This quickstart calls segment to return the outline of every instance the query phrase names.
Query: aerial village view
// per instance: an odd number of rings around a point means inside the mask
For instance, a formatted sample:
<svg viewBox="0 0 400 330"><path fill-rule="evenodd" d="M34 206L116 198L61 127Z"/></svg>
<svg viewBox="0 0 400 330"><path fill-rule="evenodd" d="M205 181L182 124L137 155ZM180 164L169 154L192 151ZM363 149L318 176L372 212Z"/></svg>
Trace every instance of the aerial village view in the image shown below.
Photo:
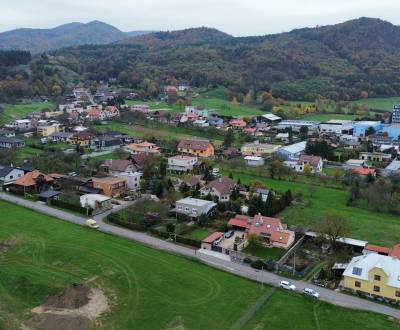
<svg viewBox="0 0 400 330"><path fill-rule="evenodd" d="M233 26L230 34L201 26L199 18L182 30L169 21L137 26L141 31L125 32L103 22L70 23L53 28L47 21L40 29L11 29L31 24L11 17L1 26L0 41L0 329L90 330L94 329L400 329L400 27L385 20L366 18L347 20L335 16L334 24L299 23L292 32L278 33L265 25L259 30L243 30ZM390 12L389 1L371 1L364 12L369 13L381 5ZM19 0L9 6L9 13L27 11ZM134 20L119 24L111 15L109 20L128 30L135 26ZM327 15L322 1L309 1ZM241 3L234 1L232 10L242 11ZM143 6L123 4L124 11ZM45 4L59 18L55 5ZM255 9L267 6L261 0ZM67 15L59 21L73 21Z"/></svg>

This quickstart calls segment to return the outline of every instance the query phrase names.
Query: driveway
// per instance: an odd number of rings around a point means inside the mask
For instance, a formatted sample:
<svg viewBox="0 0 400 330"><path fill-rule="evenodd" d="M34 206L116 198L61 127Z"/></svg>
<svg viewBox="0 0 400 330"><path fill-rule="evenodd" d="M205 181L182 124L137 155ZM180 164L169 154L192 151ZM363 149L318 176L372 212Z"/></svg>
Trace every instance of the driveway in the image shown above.
<svg viewBox="0 0 400 330"><path fill-rule="evenodd" d="M139 242L157 249L170 252L188 257L196 258L215 268L243 277L271 285L276 287L281 280L287 280L287 278L282 277L270 272L256 270L248 266L228 261L210 254L202 253L201 250L196 250L169 242L140 232L133 231L120 227L104 223L103 219L112 212L116 212L136 202L130 202L116 207L112 210L94 217L100 226L99 231ZM333 304L349 308L357 309L381 313L396 318L400 318L400 310L353 296L315 286L307 282L289 280L301 291L306 287L311 288L320 293L320 299ZM61 210L55 209L41 203L29 201L15 196L0 192L0 199L15 204L70 222L81 225L85 225L87 218L71 214Z"/></svg>

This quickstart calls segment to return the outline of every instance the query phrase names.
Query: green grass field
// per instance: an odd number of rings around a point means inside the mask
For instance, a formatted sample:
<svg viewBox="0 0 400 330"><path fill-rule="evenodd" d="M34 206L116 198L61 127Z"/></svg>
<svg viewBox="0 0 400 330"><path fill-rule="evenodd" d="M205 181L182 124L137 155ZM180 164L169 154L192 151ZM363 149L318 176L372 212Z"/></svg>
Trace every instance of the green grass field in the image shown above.
<svg viewBox="0 0 400 330"><path fill-rule="evenodd" d="M393 103L398 102L400 102L400 97L391 97L389 98L373 98L354 101L354 103L361 104L365 104L367 105L369 109L381 110L392 111L393 105Z"/></svg>
<svg viewBox="0 0 400 330"><path fill-rule="evenodd" d="M233 170L228 171L221 171L224 176L232 172L235 180L240 178L242 183L247 184L255 180L263 182L267 188L272 188L278 191L282 192L290 189L293 194L302 192L304 199L303 203L294 205L284 210L279 216L286 223L290 225L296 225L311 228L315 227L315 222L324 216L332 213L344 216L348 221L349 237L368 241L372 244L376 244L391 247L399 242L400 238L400 218L394 215L378 213L359 208L346 206L346 202L349 195L348 191L344 189L335 189L317 186L311 197L309 188L309 184L294 182L274 180L258 176L240 173Z"/></svg>
<svg viewBox="0 0 400 330"><path fill-rule="evenodd" d="M16 119L23 118L28 114L32 112L40 111L46 108L53 109L54 104L50 102L34 102L36 103L16 104L17 105L5 104L1 105L3 112L0 116L0 124L5 124Z"/></svg>
<svg viewBox="0 0 400 330"><path fill-rule="evenodd" d="M93 127L97 130L102 132L112 130L118 131L123 133L139 137L151 136L168 140L177 140L195 138L207 138L212 140L218 144L223 140L223 136L209 136L205 133L200 135L198 131L192 131L188 128L169 126L165 126L161 125L156 128L146 127L138 125L129 125L119 122L110 122L105 125L94 125Z"/></svg>
<svg viewBox="0 0 400 330"><path fill-rule="evenodd" d="M245 314L268 288L261 288L259 284L219 271L194 261L152 249L130 241L100 233L55 219L8 203L0 202L0 241L17 237L17 244L0 257L0 328L21 329L21 323L29 318L29 310L45 301L47 296L62 290L71 283L82 283L92 278L92 284L101 288L110 299L111 310L100 318L100 324L95 328L108 329L228 329ZM395 325L384 316L366 312L350 311L343 308L309 300L299 295L277 290L250 322L247 329L394 329Z"/></svg>

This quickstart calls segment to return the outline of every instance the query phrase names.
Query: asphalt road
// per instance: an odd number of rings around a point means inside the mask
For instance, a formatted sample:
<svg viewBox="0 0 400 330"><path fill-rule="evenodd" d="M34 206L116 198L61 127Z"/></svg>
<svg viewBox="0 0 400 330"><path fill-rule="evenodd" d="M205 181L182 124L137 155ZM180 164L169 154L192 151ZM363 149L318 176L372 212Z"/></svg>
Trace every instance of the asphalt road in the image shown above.
<svg viewBox="0 0 400 330"><path fill-rule="evenodd" d="M100 225L99 231L139 242L157 249L170 252L188 257L196 258L215 268L270 285L277 286L281 280L288 280L271 272L259 271L244 265L225 260L208 254L202 253L201 250L196 250L169 242L140 232L133 231L120 227L104 223L103 219L110 213L117 211L135 202L132 202L125 205L116 207L111 211L93 217ZM315 290L320 293L320 299L333 304L349 308L364 310L380 313L396 318L400 318L400 310L388 306L364 299L323 288L315 286L307 282L289 280L291 283L295 284L296 288L300 291L307 287ZM0 192L0 200L6 201L70 222L81 225L85 225L87 218L71 214L61 210L55 209L41 203L28 201L15 196Z"/></svg>

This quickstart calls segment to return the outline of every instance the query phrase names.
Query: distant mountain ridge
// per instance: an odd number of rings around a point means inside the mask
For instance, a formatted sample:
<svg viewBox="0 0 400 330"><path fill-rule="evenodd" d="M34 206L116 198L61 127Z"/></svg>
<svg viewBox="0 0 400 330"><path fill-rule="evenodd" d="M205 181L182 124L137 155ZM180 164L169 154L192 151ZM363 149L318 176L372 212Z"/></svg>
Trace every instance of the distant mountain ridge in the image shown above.
<svg viewBox="0 0 400 330"><path fill-rule="evenodd" d="M0 78L0 96L47 95L52 93L55 81L62 86L63 92L80 80L105 80L114 76L121 85L131 88L144 97L157 97L165 85L174 84L178 81L184 81L195 87L209 87L224 86L228 88L228 99L260 101L260 96L267 90L275 97L290 100L314 100L321 97L337 100L354 100L363 97L383 97L400 95L400 27L379 19L361 18L334 25L312 28L297 29L290 32L271 35L248 37L235 37L212 28L201 27L169 32L157 32L119 39L105 45L83 45L58 49L39 56L34 56L28 64L8 68ZM77 27L74 23L59 28L75 31ZM25 61L25 56L21 53L21 62Z"/></svg>
<svg viewBox="0 0 400 330"><path fill-rule="evenodd" d="M93 21L88 23L74 22L62 25L49 29L40 29L22 28L0 33L0 50L24 50L32 52L34 54L58 49L66 47L83 45L87 44L92 45L101 45L110 43L127 38L149 33L151 31L139 31L123 32L111 25L98 21Z"/></svg>

